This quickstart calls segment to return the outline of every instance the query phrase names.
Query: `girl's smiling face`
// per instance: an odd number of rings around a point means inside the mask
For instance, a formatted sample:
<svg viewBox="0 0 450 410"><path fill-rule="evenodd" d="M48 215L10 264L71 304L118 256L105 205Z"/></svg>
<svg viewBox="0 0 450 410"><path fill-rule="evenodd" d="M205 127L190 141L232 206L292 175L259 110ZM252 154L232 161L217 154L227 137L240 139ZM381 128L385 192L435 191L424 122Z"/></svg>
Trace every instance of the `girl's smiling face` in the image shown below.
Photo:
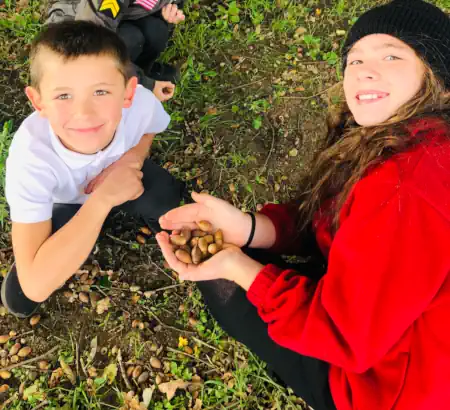
<svg viewBox="0 0 450 410"><path fill-rule="evenodd" d="M413 49L398 39L386 34L373 34L362 38L352 47L347 56L347 63L344 74L344 91L348 106L358 124L362 126L371 126L385 122L397 112L399 108L415 96L423 85L425 66Z"/></svg>

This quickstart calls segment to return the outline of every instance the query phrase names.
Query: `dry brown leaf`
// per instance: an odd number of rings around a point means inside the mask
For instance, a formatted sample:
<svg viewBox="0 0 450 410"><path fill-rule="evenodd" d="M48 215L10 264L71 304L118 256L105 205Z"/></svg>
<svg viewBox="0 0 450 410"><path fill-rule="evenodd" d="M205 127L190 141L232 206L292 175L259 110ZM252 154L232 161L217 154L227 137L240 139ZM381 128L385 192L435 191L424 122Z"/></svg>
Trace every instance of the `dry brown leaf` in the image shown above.
<svg viewBox="0 0 450 410"><path fill-rule="evenodd" d="M71 383L74 385L76 384L76 377L73 371L70 366L66 363L65 362L63 358L61 357L59 360L61 367L64 373Z"/></svg>
<svg viewBox="0 0 450 410"><path fill-rule="evenodd" d="M167 400L170 401L174 396L178 388L179 389L185 389L191 384L188 382L186 382L182 380L176 380L168 382L159 384L158 388L161 393L165 393L167 396Z"/></svg>
<svg viewBox="0 0 450 410"><path fill-rule="evenodd" d="M194 410L201 410L202 408L202 400L201 400L197 398L195 402L195 404L193 408L191 409Z"/></svg>

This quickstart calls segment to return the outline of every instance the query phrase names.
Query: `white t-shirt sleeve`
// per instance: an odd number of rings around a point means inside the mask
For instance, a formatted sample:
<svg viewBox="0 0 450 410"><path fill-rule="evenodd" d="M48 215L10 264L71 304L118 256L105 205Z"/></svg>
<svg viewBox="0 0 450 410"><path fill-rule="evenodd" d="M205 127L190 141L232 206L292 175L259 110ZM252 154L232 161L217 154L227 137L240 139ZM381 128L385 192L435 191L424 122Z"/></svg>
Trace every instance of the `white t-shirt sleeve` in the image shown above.
<svg viewBox="0 0 450 410"><path fill-rule="evenodd" d="M8 158L6 172L5 188L6 198L10 208L10 214L12 222L27 223L35 223L45 221L51 219L52 215L53 205L52 193L57 185L57 181L56 177L49 168L44 165L38 165L11 163L12 159Z"/></svg>
<svg viewBox="0 0 450 410"><path fill-rule="evenodd" d="M170 116L165 110L162 104L151 91L147 90L148 99L150 99L150 104L151 110L149 114L149 120L146 126L145 133L153 133L157 134L162 132L166 130L170 122Z"/></svg>

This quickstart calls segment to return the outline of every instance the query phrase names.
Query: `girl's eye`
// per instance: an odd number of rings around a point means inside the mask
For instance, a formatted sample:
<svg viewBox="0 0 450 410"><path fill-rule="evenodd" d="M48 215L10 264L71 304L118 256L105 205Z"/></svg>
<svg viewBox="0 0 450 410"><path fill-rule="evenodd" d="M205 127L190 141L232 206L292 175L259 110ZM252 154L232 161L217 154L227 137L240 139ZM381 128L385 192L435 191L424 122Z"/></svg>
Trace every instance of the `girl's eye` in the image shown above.
<svg viewBox="0 0 450 410"><path fill-rule="evenodd" d="M388 55L390 56L385 57L385 60L389 61L393 61L401 59L397 57L392 55Z"/></svg>
<svg viewBox="0 0 450 410"><path fill-rule="evenodd" d="M72 97L68 94L62 94L58 96L57 95L56 99L61 100L67 100L71 98Z"/></svg>
<svg viewBox="0 0 450 410"><path fill-rule="evenodd" d="M360 64L363 62L360 60L354 60L348 63L350 64L347 65L355 65Z"/></svg>
<svg viewBox="0 0 450 410"><path fill-rule="evenodd" d="M97 96L101 96L109 94L109 92L104 90L98 90L93 93Z"/></svg>

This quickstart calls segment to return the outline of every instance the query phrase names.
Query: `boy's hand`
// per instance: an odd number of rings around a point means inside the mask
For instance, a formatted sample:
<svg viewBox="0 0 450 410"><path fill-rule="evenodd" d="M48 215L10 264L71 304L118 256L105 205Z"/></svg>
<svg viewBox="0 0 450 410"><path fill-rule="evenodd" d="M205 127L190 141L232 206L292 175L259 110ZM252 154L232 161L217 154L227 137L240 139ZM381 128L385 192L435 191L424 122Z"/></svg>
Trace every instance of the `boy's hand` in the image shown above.
<svg viewBox="0 0 450 410"><path fill-rule="evenodd" d="M103 180L96 186L94 195L98 198L101 198L102 202L107 203L110 208L120 205L128 201L136 199L144 193L144 188L142 182L143 173L139 169L128 166L117 166L112 168Z"/></svg>
<svg viewBox="0 0 450 410"><path fill-rule="evenodd" d="M177 24L185 20L185 16L183 12L182 11L178 9L177 5L173 4L170 4L163 7L162 11L162 15L163 17L168 23L173 24Z"/></svg>
<svg viewBox="0 0 450 410"><path fill-rule="evenodd" d="M143 163L143 158L134 147L124 154L121 158L110 165L102 171L102 172L89 182L88 186L84 189L86 194L91 194L108 176L115 168L122 167L130 167L136 170L141 170Z"/></svg>
<svg viewBox="0 0 450 410"><path fill-rule="evenodd" d="M171 82L165 81L155 81L155 85L153 91L153 93L159 101L164 102L168 100L173 97L175 89L175 85Z"/></svg>

